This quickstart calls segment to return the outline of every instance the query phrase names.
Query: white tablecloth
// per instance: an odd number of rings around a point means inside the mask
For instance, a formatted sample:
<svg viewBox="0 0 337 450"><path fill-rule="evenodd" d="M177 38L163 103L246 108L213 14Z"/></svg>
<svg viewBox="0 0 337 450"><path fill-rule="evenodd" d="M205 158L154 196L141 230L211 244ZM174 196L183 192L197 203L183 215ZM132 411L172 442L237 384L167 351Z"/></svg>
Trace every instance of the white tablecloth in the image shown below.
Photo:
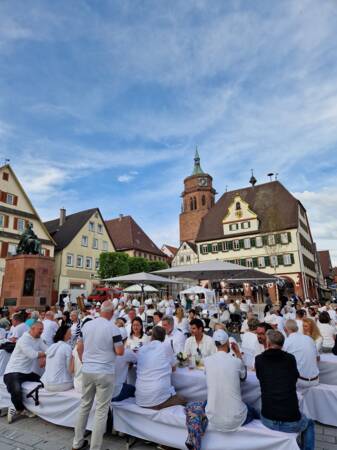
<svg viewBox="0 0 337 450"><path fill-rule="evenodd" d="M203 370L195 369L191 370L187 368L177 368L175 372L172 375L172 383L176 390L177 394L181 395L189 401L198 401L207 400L207 393L206 376ZM241 389L243 401L259 410L260 410L260 404L261 394L259 382L256 377L255 372L248 371L246 381L241 382Z"/></svg>
<svg viewBox="0 0 337 450"><path fill-rule="evenodd" d="M337 427L337 386L324 384L318 384L320 385L302 391L302 397L300 401L300 407L304 414L317 421L326 425Z"/></svg>
<svg viewBox="0 0 337 450"><path fill-rule="evenodd" d="M8 362L10 358L11 354L4 350L0 350L0 376L3 376L4 373Z"/></svg>
<svg viewBox="0 0 337 450"><path fill-rule="evenodd" d="M320 379L320 383L332 385L337 385L337 356L329 353L327 354L320 354L320 361L318 365L320 373L319 375Z"/></svg>

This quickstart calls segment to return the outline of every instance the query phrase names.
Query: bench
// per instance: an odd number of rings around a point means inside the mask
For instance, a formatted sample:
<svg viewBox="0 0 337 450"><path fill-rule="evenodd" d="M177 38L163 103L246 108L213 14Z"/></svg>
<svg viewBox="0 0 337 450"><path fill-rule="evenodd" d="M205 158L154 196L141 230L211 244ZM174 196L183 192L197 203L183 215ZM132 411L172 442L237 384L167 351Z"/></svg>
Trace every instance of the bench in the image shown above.
<svg viewBox="0 0 337 450"><path fill-rule="evenodd" d="M135 403L135 399L128 399L122 402L116 402L112 403L113 411L113 424L116 431L138 438L179 449L186 449L185 445L185 441L187 437L184 408L181 406L174 406L158 411L139 407ZM263 426L260 421L254 421L249 424L240 428L235 432L224 433L215 430L210 424L202 441L202 449L213 450L260 450L299 450L296 438L296 434L284 433L270 430ZM128 440L125 448L129 448Z"/></svg>

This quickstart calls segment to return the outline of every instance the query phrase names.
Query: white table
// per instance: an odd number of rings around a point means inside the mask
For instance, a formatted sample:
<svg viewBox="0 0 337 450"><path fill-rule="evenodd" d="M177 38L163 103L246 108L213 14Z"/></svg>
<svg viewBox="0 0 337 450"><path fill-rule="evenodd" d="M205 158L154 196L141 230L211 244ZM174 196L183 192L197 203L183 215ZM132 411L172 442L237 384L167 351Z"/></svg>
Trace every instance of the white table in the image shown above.
<svg viewBox="0 0 337 450"><path fill-rule="evenodd" d="M337 357L331 353L321 354L319 364L318 362L320 383L324 384L333 385L337 385Z"/></svg>
<svg viewBox="0 0 337 450"><path fill-rule="evenodd" d="M206 376L203 370L195 369L191 370L187 368L177 368L175 372L172 375L172 383L176 390L177 394L181 395L189 401L202 401L207 400L207 393ZM259 382L256 377L256 372L248 371L246 380L241 383L242 400L260 411L260 404L261 394Z"/></svg>

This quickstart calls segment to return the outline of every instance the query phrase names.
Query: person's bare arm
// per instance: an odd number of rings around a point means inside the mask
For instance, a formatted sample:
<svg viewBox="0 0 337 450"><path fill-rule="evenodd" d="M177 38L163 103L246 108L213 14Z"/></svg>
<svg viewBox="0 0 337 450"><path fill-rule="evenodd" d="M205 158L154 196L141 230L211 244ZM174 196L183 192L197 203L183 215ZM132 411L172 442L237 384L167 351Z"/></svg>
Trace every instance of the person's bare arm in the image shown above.
<svg viewBox="0 0 337 450"><path fill-rule="evenodd" d="M123 356L124 352L124 345L122 344L115 344L114 346L114 350L117 356Z"/></svg>

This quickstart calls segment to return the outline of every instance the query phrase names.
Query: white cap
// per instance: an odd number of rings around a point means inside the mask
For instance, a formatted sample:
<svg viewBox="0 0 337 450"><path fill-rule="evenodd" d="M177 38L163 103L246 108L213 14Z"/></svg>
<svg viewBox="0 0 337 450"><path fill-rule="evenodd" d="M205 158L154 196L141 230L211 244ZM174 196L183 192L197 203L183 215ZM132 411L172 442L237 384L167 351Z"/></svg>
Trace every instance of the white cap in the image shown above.
<svg viewBox="0 0 337 450"><path fill-rule="evenodd" d="M216 330L213 335L213 339L215 342L219 342L222 345L228 342L228 335L224 330L218 329L220 330Z"/></svg>

